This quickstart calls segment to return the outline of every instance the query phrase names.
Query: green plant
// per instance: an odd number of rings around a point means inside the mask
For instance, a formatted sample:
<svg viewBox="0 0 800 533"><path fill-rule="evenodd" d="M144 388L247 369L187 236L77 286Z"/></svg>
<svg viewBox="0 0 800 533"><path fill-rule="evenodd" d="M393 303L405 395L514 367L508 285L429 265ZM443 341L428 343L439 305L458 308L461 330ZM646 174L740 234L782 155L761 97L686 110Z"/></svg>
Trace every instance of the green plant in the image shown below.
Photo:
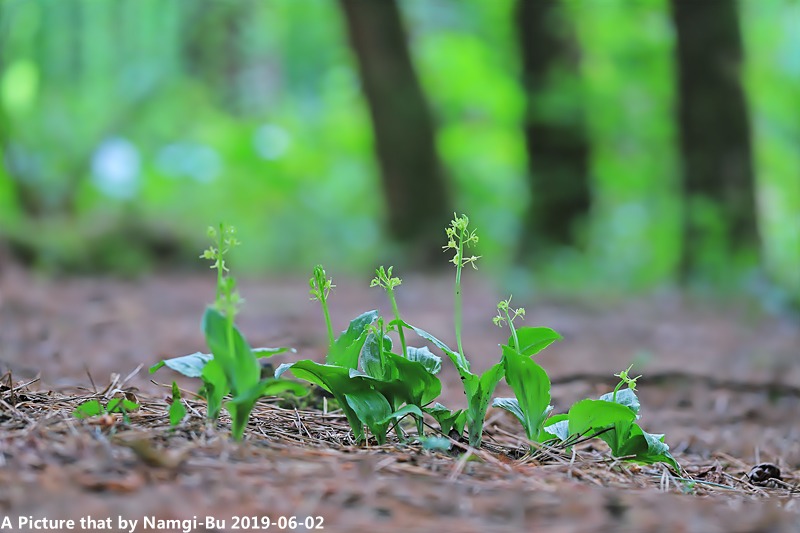
<svg viewBox="0 0 800 533"><path fill-rule="evenodd" d="M562 336L547 327L516 327L515 321L525 317L525 309L511 307L511 297L498 303L494 324L510 328L507 344L501 345L501 360L482 374L473 374L464 352L462 340L461 278L464 265L474 265L479 256L465 256L465 250L479 242L475 230L470 230L467 216L455 216L446 230L448 242L444 249L455 251L452 261L456 267L454 323L457 352L429 333L402 320L394 291L403 281L393 275L393 267L379 267L370 286L383 288L391 304L393 319L388 321L375 310L368 311L351 320L347 329L335 338L327 300L335 286L321 265L316 266L309 281L311 298L321 304L329 342L324 364L307 359L280 365L272 377L261 377L258 358L288 351L286 347L251 349L234 323L240 301L233 278L228 276L225 255L237 242L232 229L224 226L209 232L217 242L202 255L212 260L217 272L217 294L215 306L207 309L202 323L211 354L197 353L162 361L151 368L151 373L164 366L203 381L202 393L208 401L208 419L215 420L223 406L231 413L233 438L240 439L254 403L261 395L306 391L299 384L280 378L286 371L331 393L344 414L358 443L366 440L368 430L379 444L385 444L389 430L394 427L400 441L407 437L398 423L409 414L415 419L418 442L428 449L448 449L450 440L424 435L423 415L428 414L439 423L443 435L459 439L467 428L470 446L480 448L486 412L498 382L504 377L515 397L494 399L491 405L511 412L521 423L529 442L559 441L566 449L586 439L599 438L607 442L614 457L646 463L664 462L679 470L662 435L647 434L637 423L640 404L635 392L638 377L630 377L630 367L616 375L621 379L614 389L597 400L586 399L573 405L568 413L551 416L550 380L545 370L532 358ZM453 411L435 401L442 389L436 374L441 370L441 359L425 347L408 346L404 330L412 331L444 352L459 372L467 399L467 408ZM176 426L186 414L177 386L173 381L173 401L170 410L170 422ZM401 354L394 353L391 333L398 336Z"/></svg>
<svg viewBox="0 0 800 533"><path fill-rule="evenodd" d="M524 327L517 330L514 325L514 320L525 315L525 308L514 309L510 307L511 298L497 304L498 314L494 319L495 325L502 326L505 322L512 333L507 344L501 346L506 381L515 394L515 398L494 398L493 406L507 410L519 419L529 441L536 441L543 428L544 424L553 408L550 404L550 380L545 370L532 359L533 356L553 342L562 338L559 334L550 328L538 327Z"/></svg>
<svg viewBox="0 0 800 533"><path fill-rule="evenodd" d="M129 422L128 417L128 413L136 410L140 407L137 403L125 398L112 398L107 402L105 406L97 399L88 400L80 404L73 410L72 415L76 418L81 419L108 414L118 413L123 415L123 419L126 423Z"/></svg>
<svg viewBox="0 0 800 533"><path fill-rule="evenodd" d="M170 406L168 411L171 426L177 426L185 418L187 411L181 399L180 389L174 380L172 383L172 396Z"/></svg>
<svg viewBox="0 0 800 533"><path fill-rule="evenodd" d="M613 391L603 395L597 400L587 399L578 402L571 407L568 413L544 428L544 432L557 437L564 443L570 445L582 439L597 437L608 443L613 456L648 464L658 462L665 462L680 472L679 465L669 452L669 446L665 443L663 434L656 435L645 432L635 421L639 419L640 403L635 393L636 383L640 376L633 378L628 376L629 368L617 374L621 379ZM622 385L628 385L622 390Z"/></svg>
<svg viewBox="0 0 800 533"><path fill-rule="evenodd" d="M252 409L259 398L288 391L297 394L304 394L307 390L297 383L272 377L262 378L258 358L286 351L286 348L253 350L235 324L235 318L242 300L236 288L236 280L228 274L226 258L231 249L240 243L235 236L235 228L221 223L218 229L208 228L208 235L215 242L200 256L213 262L211 267L217 271L216 297L214 306L207 308L203 316L202 327L211 354L198 353L162 361L150 368L151 373L166 366L192 377L200 377L203 381L202 392L208 403L208 418L213 421L219 416L220 409L224 406L229 413L232 421L231 433L234 440L241 440ZM231 398L223 404L224 399L229 393Z"/></svg>
<svg viewBox="0 0 800 533"><path fill-rule="evenodd" d="M448 356L458 371L467 397L467 408L465 412L448 412L443 406L427 411L442 425L443 433L446 426L457 429L463 421L468 430L470 446L477 447L481 445L485 417L493 392L505 373L503 363L497 363L480 375L473 374L470 369L470 364L463 351L462 336L462 295L461 279L463 267L469 264L476 268L475 263L480 256L465 256L465 249L476 245L479 239L475 230L469 230L469 218L465 215L458 216L454 214L454 218L446 229L447 245L443 246L444 250L454 250L454 255L451 261L456 267L454 290L454 327L458 351L454 351L441 341L423 329L403 323L403 325L415 331L421 337L431 342Z"/></svg>
<svg viewBox="0 0 800 533"><path fill-rule="evenodd" d="M401 279L392 276L392 268L380 267L370 286L380 286L386 290L392 304L395 317L387 331L385 320L374 310L362 314L351 321L348 329L335 339L329 335L330 345L324 365L307 359L281 366L275 371L276 378L290 370L296 377L320 386L332 394L344 412L356 440L360 442L366 439L364 427L368 428L379 444L384 443L391 424L395 423L399 437L404 438L397 422L408 414L416 417L418 433L422 435L422 410L438 396L442 385L435 376L441 367L441 360L425 348L406 347L402 322L394 295L394 288L401 284ZM312 298L320 302L330 332L330 317L327 311L327 296L333 281L325 276L322 266L317 266L309 281ZM398 333L404 355L392 353L392 341L388 334L391 330Z"/></svg>

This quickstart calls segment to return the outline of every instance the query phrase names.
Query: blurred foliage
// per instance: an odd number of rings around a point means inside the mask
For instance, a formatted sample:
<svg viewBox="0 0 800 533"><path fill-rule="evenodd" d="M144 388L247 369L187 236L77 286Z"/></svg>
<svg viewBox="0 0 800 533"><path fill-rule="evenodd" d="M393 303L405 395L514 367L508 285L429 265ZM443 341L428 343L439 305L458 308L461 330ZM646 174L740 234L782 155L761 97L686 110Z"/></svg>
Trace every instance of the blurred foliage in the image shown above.
<svg viewBox="0 0 800 533"><path fill-rule="evenodd" d="M336 1L220 0L201 3L190 0L0 0L0 116L6 163L0 170L0 232L39 251L39 266L111 269L134 272L146 269L153 254L172 250L180 258L195 258L207 225L223 219L239 228L244 245L236 259L245 272L288 271L322 261L338 269L369 270L378 259L398 252L384 238L384 197L377 174L369 116ZM581 79L556 76L542 112L558 114L575 98L586 101L595 203L586 233L587 251L559 250L540 269L548 283L572 287L578 281L631 288L653 287L671 281L679 258L681 210L674 81L674 35L666 0L609 0L601 2L565 1L582 46ZM513 0L401 1L417 70L439 123L437 147L448 170L459 212L468 212L481 236L488 269L509 267L520 231L520 218L529 202L522 124L525 104L512 18ZM744 77L754 127L763 254L769 273L790 294L800 295L800 133L795 105L800 99L800 2L790 0L769 2L742 1L740 15L747 53ZM729 260L710 245L707 261L713 271L734 272L732 282L741 283L742 269L731 269ZM34 192L36 205L25 208L15 198L16 183ZM746 276L757 291L762 278L748 270Z"/></svg>

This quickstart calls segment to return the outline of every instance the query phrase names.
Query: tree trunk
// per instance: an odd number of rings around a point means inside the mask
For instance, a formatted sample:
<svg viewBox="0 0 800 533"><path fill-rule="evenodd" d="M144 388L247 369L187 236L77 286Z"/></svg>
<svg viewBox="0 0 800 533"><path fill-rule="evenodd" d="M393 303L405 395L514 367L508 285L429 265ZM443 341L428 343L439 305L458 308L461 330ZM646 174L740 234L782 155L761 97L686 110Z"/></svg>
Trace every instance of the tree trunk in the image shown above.
<svg viewBox="0 0 800 533"><path fill-rule="evenodd" d="M579 92L559 99L560 108L556 110L548 102L556 92L575 90L576 84L571 88L562 83L571 76L577 77L579 58L576 38L563 9L558 0L518 0L516 7L516 22L522 62L522 77L527 96L527 106L524 130L528 161L528 172L532 200L524 223L521 259L529 259L532 253L550 245L573 246L577 244L576 230L588 213L591 201L589 178L589 148L586 134L582 100Z"/></svg>
<svg viewBox="0 0 800 533"><path fill-rule="evenodd" d="M359 65L362 85L370 110L373 126L376 150L387 200L389 229L391 236L400 242L419 246L424 257L431 256L433 251L441 251L437 245L443 240L443 230L452 213L448 198L447 184L436 150L434 123L413 67L398 5L394 0L339 0L346 19L350 41Z"/></svg>
<svg viewBox="0 0 800 533"><path fill-rule="evenodd" d="M754 193L755 183L751 151L750 129L744 93L739 76L743 53L735 0L672 0L672 13L677 35L678 102L683 166L683 186L686 203L684 210L684 242L681 268L684 279L698 271L705 246L721 246L726 254L755 249L757 242L757 228Z"/></svg>

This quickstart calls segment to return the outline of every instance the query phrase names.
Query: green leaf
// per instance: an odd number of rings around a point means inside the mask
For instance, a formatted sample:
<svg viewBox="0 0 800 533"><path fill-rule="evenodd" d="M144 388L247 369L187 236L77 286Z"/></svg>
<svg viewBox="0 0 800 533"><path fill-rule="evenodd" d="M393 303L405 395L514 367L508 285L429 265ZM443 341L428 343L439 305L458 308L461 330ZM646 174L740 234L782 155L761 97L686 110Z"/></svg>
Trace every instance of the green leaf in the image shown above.
<svg viewBox="0 0 800 533"><path fill-rule="evenodd" d="M172 381L172 402L169 408L169 418L171 427L177 426L183 419L186 415L186 409L181 400L181 395L180 390L176 382Z"/></svg>
<svg viewBox="0 0 800 533"><path fill-rule="evenodd" d="M366 339L368 332L368 326L377 320L379 313L375 310L363 313L351 321L347 330L343 332L331 347L326 357L326 364L340 366L348 368L357 368L358 364L359 355Z"/></svg>
<svg viewBox="0 0 800 533"><path fill-rule="evenodd" d="M380 342L380 337L374 333L369 333L366 338L361 353L361 366L365 373L370 376L382 380L389 379L388 373L389 371L384 364L384 359L382 355L384 351L391 351L392 343L390 336L383 335L383 343Z"/></svg>
<svg viewBox="0 0 800 533"><path fill-rule="evenodd" d="M391 395L394 401L392 402L396 407L405 402L422 407L431 402L441 394L441 383L437 377L430 373L422 363L410 360L389 352L384 352L384 364L386 371L386 379L379 383L373 383L375 387L384 392L387 396Z"/></svg>
<svg viewBox="0 0 800 533"><path fill-rule="evenodd" d="M648 464L659 462L663 462L668 464L678 471L680 471L679 465L669 452L669 446L663 442L663 435L653 435L646 432L637 424L633 424L628 433L617 448L612 450L612 455L618 457L633 456L632 461Z"/></svg>
<svg viewBox="0 0 800 533"><path fill-rule="evenodd" d="M260 379L260 365L248 344L236 326L229 324L228 319L215 309L208 307L203 318L203 329L209 349L222 368L228 381L229 387L235 396L249 390L257 384Z"/></svg>
<svg viewBox="0 0 800 533"><path fill-rule="evenodd" d="M213 355L199 352L191 354L163 360L149 368L149 372L153 373L165 366L188 377L197 378L201 377L203 369L207 363L213 359ZM295 352L294 348L286 347L271 348L265 347L252 349L253 354L258 358L264 358L289 351Z"/></svg>
<svg viewBox="0 0 800 533"><path fill-rule="evenodd" d="M421 417L423 416L423 412L418 406L414 405L406 405L392 413L387 417L381 420L380 422L389 422L393 420L398 420L402 418L411 414Z"/></svg>
<svg viewBox="0 0 800 533"><path fill-rule="evenodd" d="M227 379L218 361L212 359L203 369L201 377L204 384L203 390L207 403L207 418L212 421L217 421L222 407L223 398L230 392L229 389Z"/></svg>
<svg viewBox="0 0 800 533"><path fill-rule="evenodd" d="M542 350L554 342L563 338L558 332L546 327L529 327L521 327L516 330L519 343L519 351L522 355L531 356ZM513 347L513 337L509 337L508 345Z"/></svg>
<svg viewBox="0 0 800 533"><path fill-rule="evenodd" d="M626 433L635 419L635 413L628 407L617 403L600 400L582 400L573 405L569 412L569 431L571 435L582 434L592 430L598 431L610 427L618 427Z"/></svg>
<svg viewBox="0 0 800 533"><path fill-rule="evenodd" d="M634 412L638 414L640 407L640 403L638 398L633 390L629 388L618 390L615 402L628 407ZM603 395L598 399L610 402L615 401L611 399L615 396L614 395L613 391Z"/></svg>
<svg viewBox="0 0 800 533"><path fill-rule="evenodd" d="M384 444L386 440L386 433L388 429L388 424L387 420L391 418L392 414L391 406L384 396L376 391L369 389L363 389L344 394L345 401L355 413L359 421L368 427L379 444Z"/></svg>
<svg viewBox="0 0 800 533"><path fill-rule="evenodd" d="M120 413L125 414L129 412L137 410L140 406L138 404L132 401L128 400L124 398L113 398L107 402L106 409L105 409L107 413Z"/></svg>
<svg viewBox="0 0 800 533"><path fill-rule="evenodd" d="M407 347L407 359L409 360L418 362L423 365L428 372L434 375L438 373L441 369L441 358L432 353L427 347L416 348L414 347Z"/></svg>
<svg viewBox="0 0 800 533"><path fill-rule="evenodd" d="M272 378L270 377L259 381L256 385L231 399L231 400L224 405L231 415L232 423L231 433L234 440L241 440L252 410L259 399L264 396L277 394L288 391L301 395L306 393L307 389L300 384L289 380Z"/></svg>
<svg viewBox="0 0 800 533"><path fill-rule="evenodd" d="M634 431L640 431L647 443L647 452L637 454L636 460L649 464L657 462L664 462L671 466L678 472L680 472L680 467L678 463L669 452L669 446L665 443L663 434L650 434L641 429L637 424L634 424Z"/></svg>
<svg viewBox="0 0 800 533"><path fill-rule="evenodd" d="M468 400L466 423L468 429L470 445L479 449L482 440L483 426L490 401L498 382L503 377L504 368L502 363L497 363L491 367L479 378L473 374L466 375L463 381Z"/></svg>
<svg viewBox="0 0 800 533"><path fill-rule="evenodd" d="M538 442L543 442L552 439L552 437L556 437L562 441L567 441L570 435L569 430L569 422L567 414L559 414L548 418L538 439Z"/></svg>
<svg viewBox="0 0 800 533"><path fill-rule="evenodd" d="M469 363L463 355L451 349L443 342L426 331L403 322L403 324L407 329L411 329L419 336L431 342L448 356L459 371L460 374L463 375L470 372L470 367Z"/></svg>
<svg viewBox="0 0 800 533"><path fill-rule="evenodd" d="M72 414L75 418L82 419L100 415L105 412L99 400L94 399L83 402L76 407Z"/></svg>
<svg viewBox="0 0 800 533"><path fill-rule="evenodd" d="M262 384L261 396L273 396L288 392L289 392L299 397L305 396L309 392L308 388L300 383L294 381L282 379L269 378L262 381L263 385Z"/></svg>
<svg viewBox="0 0 800 533"><path fill-rule="evenodd" d="M453 429L460 435L463 433L466 422L466 411L463 410L451 411L441 404L437 402L432 407L422 409L427 413L431 415L439 424L444 435L449 435Z"/></svg>
<svg viewBox="0 0 800 533"><path fill-rule="evenodd" d="M296 353L296 349L289 347L278 347L274 348L268 347L260 347L258 348L253 348L252 351L254 355L258 358L265 358L273 356L279 354L287 352Z"/></svg>
<svg viewBox="0 0 800 533"><path fill-rule="evenodd" d="M505 368L505 376L507 382L514 393L521 416L520 419L529 441L535 441L541 432L544 422L552 409L550 405L550 381L546 371L531 358L518 352L509 346L503 345L502 350L502 361ZM529 328L539 330L544 328Z"/></svg>
<svg viewBox="0 0 800 533"><path fill-rule="evenodd" d="M291 371L296 377L317 385L333 394L345 414L357 441L364 440L363 423L353 409L347 402L345 395L372 390L369 384L364 378L366 376L351 376L352 369L334 365L323 365L310 360L304 360L289 364L280 365L275 373L277 378L287 371Z"/></svg>
<svg viewBox="0 0 800 533"><path fill-rule="evenodd" d="M205 366L213 357L212 355L199 352L183 356L163 360L150 368L148 372L153 373L162 367L165 366L188 377L196 378L200 377Z"/></svg>
<svg viewBox="0 0 800 533"><path fill-rule="evenodd" d="M492 405L493 407L503 409L511 413L524 425L525 423L525 418L520 407L520 405L516 398L494 398Z"/></svg>

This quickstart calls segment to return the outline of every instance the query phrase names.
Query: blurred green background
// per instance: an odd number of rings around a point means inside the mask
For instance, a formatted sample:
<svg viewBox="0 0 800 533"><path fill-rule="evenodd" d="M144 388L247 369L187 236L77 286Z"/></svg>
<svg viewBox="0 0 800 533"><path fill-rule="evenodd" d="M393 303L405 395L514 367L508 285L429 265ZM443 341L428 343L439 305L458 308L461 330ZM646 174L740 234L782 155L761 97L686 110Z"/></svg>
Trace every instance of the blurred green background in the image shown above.
<svg viewBox="0 0 800 533"><path fill-rule="evenodd" d="M0 171L0 237L13 258L48 272L148 273L160 265L199 265L207 226L223 220L237 227L244 245L238 251L236 270L249 273L308 272L316 261L338 271L363 272L382 262L425 268L439 252L448 215L467 212L481 236L482 269L534 286L646 289L680 283L760 293L777 306L800 298L800 2L791 0L397 0L0 0L0 138L5 162Z"/></svg>

